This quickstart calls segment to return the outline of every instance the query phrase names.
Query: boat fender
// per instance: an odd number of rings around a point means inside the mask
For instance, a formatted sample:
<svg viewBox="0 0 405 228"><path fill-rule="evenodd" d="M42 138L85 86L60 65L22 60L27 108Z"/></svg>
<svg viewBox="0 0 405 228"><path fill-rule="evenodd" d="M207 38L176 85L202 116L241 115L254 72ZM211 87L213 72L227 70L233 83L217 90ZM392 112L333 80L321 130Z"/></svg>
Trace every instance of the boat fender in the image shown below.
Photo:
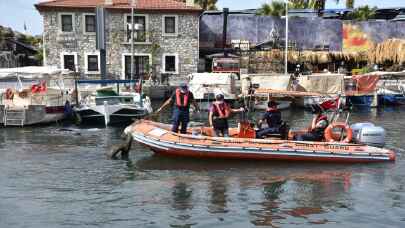
<svg viewBox="0 0 405 228"><path fill-rule="evenodd" d="M328 142L340 142L348 143L352 141L353 136L353 132L349 125L348 125L344 123L334 123L332 124L331 124L326 128L324 136L325 136L325 140ZM341 137L340 134L334 134L333 129L341 129L345 131L346 135L346 136L341 142Z"/></svg>
<svg viewBox="0 0 405 228"><path fill-rule="evenodd" d="M18 92L19 97L23 99L28 97L28 95L27 91L23 91L19 93Z"/></svg>
<svg viewBox="0 0 405 228"><path fill-rule="evenodd" d="M8 88L6 91L5 96L6 94L6 99L8 100L12 100L14 98L14 94L12 90L13 89Z"/></svg>

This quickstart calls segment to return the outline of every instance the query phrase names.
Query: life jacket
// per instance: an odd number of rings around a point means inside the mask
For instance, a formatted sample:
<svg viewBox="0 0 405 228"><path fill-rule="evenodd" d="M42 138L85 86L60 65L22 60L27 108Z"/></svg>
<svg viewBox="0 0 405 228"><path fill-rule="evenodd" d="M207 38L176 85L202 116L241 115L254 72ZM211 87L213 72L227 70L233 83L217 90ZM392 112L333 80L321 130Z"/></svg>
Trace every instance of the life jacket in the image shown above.
<svg viewBox="0 0 405 228"><path fill-rule="evenodd" d="M181 93L182 93L180 89L176 89L176 105L179 107L186 107L188 106L189 98L189 92L188 90L185 94L184 92L183 98L183 102L181 99Z"/></svg>
<svg viewBox="0 0 405 228"><path fill-rule="evenodd" d="M217 113L220 118L228 118L230 114L230 112L229 108L228 108L226 103L220 103L214 102L213 104L214 110L215 108L214 113Z"/></svg>

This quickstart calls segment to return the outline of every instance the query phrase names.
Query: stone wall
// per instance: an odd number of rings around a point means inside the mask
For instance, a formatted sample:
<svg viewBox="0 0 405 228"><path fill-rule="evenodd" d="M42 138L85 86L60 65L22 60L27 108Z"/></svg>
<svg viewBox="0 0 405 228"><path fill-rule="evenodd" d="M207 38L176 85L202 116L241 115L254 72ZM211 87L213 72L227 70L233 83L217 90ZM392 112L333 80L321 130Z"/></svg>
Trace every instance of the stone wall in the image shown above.
<svg viewBox="0 0 405 228"><path fill-rule="evenodd" d="M179 61L179 72L177 76L184 77L190 73L197 72L198 58L198 15L185 13L178 14L178 36L174 37L170 37L162 36L162 17L167 14L153 13L141 13L149 15L149 29L147 33L149 37L149 41L141 44L135 44L135 54L153 54L152 58L152 67L162 69L162 62L163 54L177 54ZM83 14L92 12L75 11L62 13L74 13L75 23L75 33L61 33L59 27L59 12L55 11L47 11L42 13L44 20L45 43L46 53L46 64L61 67L61 52L77 53L77 68L83 78L96 78L100 75L85 75L85 53L92 53L97 52L95 43L96 39L96 34L84 34L83 29ZM122 12L112 11L106 13L107 71L109 78L123 78L123 53L131 54L131 45L126 40L126 30L125 19L126 15L131 15Z"/></svg>

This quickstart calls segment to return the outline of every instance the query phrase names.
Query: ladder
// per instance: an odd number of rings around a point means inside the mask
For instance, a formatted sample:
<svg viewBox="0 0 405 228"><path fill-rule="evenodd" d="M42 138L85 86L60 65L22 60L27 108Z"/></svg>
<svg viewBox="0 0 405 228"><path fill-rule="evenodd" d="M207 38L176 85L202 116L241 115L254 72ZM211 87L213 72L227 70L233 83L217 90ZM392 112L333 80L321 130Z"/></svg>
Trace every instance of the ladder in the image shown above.
<svg viewBox="0 0 405 228"><path fill-rule="evenodd" d="M23 127L24 126L26 114L25 109L13 109L5 108L4 111L4 126L19 126Z"/></svg>

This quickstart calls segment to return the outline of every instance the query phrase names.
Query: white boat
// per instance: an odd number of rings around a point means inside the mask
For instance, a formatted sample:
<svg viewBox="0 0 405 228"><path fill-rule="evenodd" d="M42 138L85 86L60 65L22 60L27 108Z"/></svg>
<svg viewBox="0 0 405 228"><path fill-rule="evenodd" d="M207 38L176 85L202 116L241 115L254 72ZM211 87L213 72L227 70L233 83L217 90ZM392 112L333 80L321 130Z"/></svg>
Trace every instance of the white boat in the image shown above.
<svg viewBox="0 0 405 228"><path fill-rule="evenodd" d="M247 95L248 88L253 88L254 90L261 89L281 90L284 91L288 90L288 88L291 82L291 77L283 75L258 74L257 74L251 74L247 75L242 75L242 94ZM274 94L266 93L261 94L255 93L255 96L250 105L254 105L253 106L255 110L265 110L268 108L267 104L270 99L278 103L277 109L281 110L290 108L292 101L287 98L283 95L278 95Z"/></svg>
<svg viewBox="0 0 405 228"><path fill-rule="evenodd" d="M223 94L226 101L233 103L237 98L237 93L236 89L235 82L237 75L232 73L194 73L189 76L189 89L193 94L196 101L200 102L200 108L204 110L208 109L209 102L215 100L215 95L219 93Z"/></svg>
<svg viewBox="0 0 405 228"><path fill-rule="evenodd" d="M24 126L29 125L50 123L60 121L65 117L65 113L71 109L71 96L68 89L65 89L63 79L69 72L65 70L61 70L54 67L23 67L21 68L12 68L0 69L0 124L7 126Z"/></svg>
<svg viewBox="0 0 405 228"><path fill-rule="evenodd" d="M141 98L141 94L132 90L135 80L78 80L77 85L78 97L77 95L78 104L74 109L75 115L79 123L87 124L88 123L103 123L105 126L116 123L126 123L145 116L153 111L149 97ZM116 86L112 87L107 84L115 84ZM79 86L83 86L84 84L86 88L79 88Z"/></svg>

